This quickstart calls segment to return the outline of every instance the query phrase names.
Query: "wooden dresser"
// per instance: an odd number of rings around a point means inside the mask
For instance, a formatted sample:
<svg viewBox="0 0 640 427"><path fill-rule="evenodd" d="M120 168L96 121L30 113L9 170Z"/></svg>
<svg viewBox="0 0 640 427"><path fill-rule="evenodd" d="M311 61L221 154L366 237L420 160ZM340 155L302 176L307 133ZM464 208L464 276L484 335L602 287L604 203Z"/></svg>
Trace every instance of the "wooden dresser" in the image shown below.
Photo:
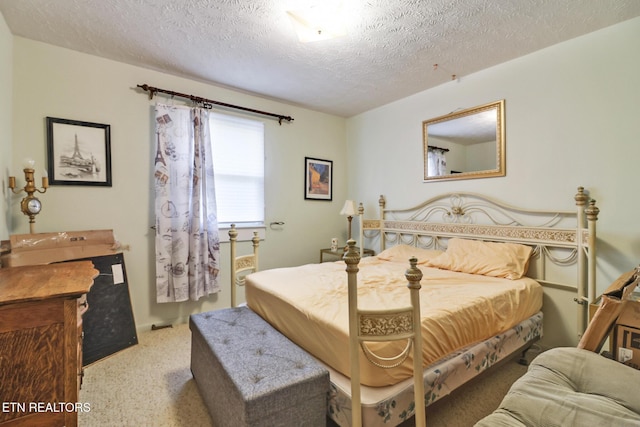
<svg viewBox="0 0 640 427"><path fill-rule="evenodd" d="M87 307L82 305L83 297L90 289L98 272L90 261L7 268L0 268L0 426L77 426L77 415L79 411L91 409L78 402L79 389L82 373L81 340L82 328L81 313Z"/></svg>

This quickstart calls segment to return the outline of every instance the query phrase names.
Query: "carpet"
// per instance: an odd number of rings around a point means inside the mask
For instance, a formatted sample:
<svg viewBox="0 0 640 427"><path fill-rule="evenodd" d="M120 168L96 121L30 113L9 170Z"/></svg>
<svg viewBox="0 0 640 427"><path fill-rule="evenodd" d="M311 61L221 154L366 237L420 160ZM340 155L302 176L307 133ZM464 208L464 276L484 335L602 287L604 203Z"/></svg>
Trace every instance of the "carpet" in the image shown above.
<svg viewBox="0 0 640 427"><path fill-rule="evenodd" d="M89 411L79 413L79 425L95 427L109 426L164 427L212 427L211 419L200 396L190 370L190 348L191 334L187 324L179 324L174 327L138 333L139 344L124 350L86 367L82 388L80 392L80 400ZM469 427L495 409L513 382L525 373L526 367L509 360L493 371L486 372L466 386L427 408L427 426L432 427ZM414 424L410 419L401 426L409 427Z"/></svg>

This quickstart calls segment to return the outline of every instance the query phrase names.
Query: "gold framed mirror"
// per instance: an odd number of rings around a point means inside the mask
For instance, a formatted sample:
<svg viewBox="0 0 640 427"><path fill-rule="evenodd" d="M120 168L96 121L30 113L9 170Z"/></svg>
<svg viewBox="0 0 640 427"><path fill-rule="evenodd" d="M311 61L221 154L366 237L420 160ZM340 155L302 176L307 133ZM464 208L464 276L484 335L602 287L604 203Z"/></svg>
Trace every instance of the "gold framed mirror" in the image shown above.
<svg viewBox="0 0 640 427"><path fill-rule="evenodd" d="M424 182L460 179L466 179L505 176L506 172L505 150L504 99L476 107L454 112L446 115L423 121L423 138Z"/></svg>

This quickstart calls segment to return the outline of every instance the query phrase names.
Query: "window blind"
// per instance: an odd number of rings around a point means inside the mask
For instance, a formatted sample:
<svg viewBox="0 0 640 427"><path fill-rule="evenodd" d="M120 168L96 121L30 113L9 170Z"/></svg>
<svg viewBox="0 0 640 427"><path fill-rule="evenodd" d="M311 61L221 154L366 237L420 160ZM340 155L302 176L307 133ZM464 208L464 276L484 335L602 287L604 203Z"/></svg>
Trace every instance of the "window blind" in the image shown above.
<svg viewBox="0 0 640 427"><path fill-rule="evenodd" d="M264 123L258 121L217 113L210 113L210 129L213 148L213 159L215 180L218 221L221 225L233 223L264 225Z"/></svg>

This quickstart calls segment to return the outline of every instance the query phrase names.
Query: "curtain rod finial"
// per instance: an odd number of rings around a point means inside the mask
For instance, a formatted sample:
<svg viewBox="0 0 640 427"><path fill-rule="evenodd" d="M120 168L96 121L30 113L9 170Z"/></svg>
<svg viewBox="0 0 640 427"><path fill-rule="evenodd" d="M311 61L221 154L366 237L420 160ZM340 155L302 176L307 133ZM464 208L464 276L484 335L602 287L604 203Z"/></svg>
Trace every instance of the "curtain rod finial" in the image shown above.
<svg viewBox="0 0 640 427"><path fill-rule="evenodd" d="M155 88L153 88L147 85L148 84L145 84L141 85L137 85L137 87L149 92L149 100L152 100L154 96L155 92Z"/></svg>

